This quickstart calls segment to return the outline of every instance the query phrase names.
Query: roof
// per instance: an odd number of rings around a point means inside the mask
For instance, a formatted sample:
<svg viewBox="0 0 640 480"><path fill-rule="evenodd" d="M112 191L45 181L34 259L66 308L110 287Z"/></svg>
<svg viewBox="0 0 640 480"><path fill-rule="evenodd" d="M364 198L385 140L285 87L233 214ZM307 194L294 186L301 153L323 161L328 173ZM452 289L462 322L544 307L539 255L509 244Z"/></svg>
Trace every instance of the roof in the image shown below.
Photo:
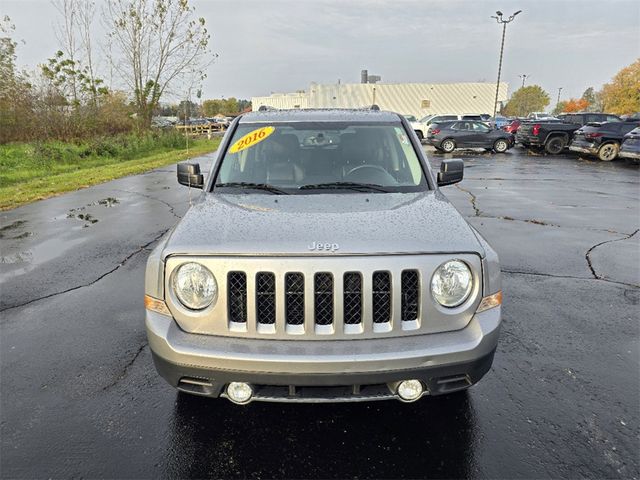
<svg viewBox="0 0 640 480"><path fill-rule="evenodd" d="M398 114L391 112L366 109L292 109L288 110L278 110L256 111L245 114L241 117L240 123L267 123L290 122L342 122L346 121L353 122L399 122L400 118Z"/></svg>

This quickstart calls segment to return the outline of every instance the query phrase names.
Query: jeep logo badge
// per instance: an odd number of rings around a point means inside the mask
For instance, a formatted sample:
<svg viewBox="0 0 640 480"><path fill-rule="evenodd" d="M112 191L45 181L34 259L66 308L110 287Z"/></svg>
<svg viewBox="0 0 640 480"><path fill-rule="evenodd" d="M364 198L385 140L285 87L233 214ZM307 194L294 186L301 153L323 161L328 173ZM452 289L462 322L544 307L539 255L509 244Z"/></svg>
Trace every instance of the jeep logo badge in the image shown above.
<svg viewBox="0 0 640 480"><path fill-rule="evenodd" d="M327 251L334 252L338 250L339 250L339 244L335 243L312 242L308 247L309 250L322 251Z"/></svg>

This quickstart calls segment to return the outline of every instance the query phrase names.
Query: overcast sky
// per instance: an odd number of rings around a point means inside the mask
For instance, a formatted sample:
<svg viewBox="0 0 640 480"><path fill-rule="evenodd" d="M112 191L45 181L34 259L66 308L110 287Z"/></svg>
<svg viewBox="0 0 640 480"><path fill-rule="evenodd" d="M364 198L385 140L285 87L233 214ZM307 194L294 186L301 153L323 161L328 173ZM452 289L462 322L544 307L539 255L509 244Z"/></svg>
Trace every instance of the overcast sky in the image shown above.
<svg viewBox="0 0 640 480"><path fill-rule="evenodd" d="M598 88L622 68L640 56L640 2L636 0L362 0L192 0L198 15L206 18L212 37L212 50L220 55L208 72L203 91L203 98L235 97L240 98L305 89L312 83L359 82L361 69L383 76L383 82L421 82L436 83L496 80L501 29L491 17L497 9L509 14L517 10L524 10L507 28L503 75L512 92L522 84L518 74L530 75L526 84L539 84L550 93L554 106L558 87L563 87L562 98L577 97L590 85ZM18 48L18 64L31 68L51 56L57 48L53 27L57 14L49 0L1 0L0 15L9 15L16 26L15 38L24 41ZM105 31L96 20L96 36Z"/></svg>

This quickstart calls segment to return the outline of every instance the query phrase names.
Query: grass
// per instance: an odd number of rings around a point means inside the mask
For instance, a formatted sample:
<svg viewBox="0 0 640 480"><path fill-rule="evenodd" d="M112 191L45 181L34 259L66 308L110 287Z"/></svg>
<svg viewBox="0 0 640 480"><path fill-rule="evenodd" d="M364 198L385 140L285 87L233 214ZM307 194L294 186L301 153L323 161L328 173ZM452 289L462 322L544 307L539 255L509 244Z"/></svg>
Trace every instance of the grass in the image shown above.
<svg viewBox="0 0 640 480"><path fill-rule="evenodd" d="M0 145L0 210L7 210L22 205L118 178L144 172L216 150L220 142L219 138L210 140L204 139L190 140L188 154L183 136L173 132L169 133L154 132L143 135L123 135L76 143L68 143L53 141L41 143L19 143Z"/></svg>

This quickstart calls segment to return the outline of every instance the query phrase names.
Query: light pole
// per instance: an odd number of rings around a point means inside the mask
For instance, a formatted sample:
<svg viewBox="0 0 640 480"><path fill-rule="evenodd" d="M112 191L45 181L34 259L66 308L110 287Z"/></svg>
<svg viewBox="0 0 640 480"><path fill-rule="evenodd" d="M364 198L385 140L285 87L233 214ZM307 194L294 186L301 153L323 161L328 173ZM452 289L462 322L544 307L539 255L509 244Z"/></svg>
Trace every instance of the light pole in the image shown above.
<svg viewBox="0 0 640 480"><path fill-rule="evenodd" d="M560 101L560 97L561 91L563 88L564 87L558 87L558 91L556 107L557 107Z"/></svg>
<svg viewBox="0 0 640 480"><path fill-rule="evenodd" d="M523 11L519 10L506 19L507 20L503 19L503 13L499 11L496 11L496 16L491 16L491 18L495 18L498 24L502 24L503 27L500 53L498 74L496 88L496 93L495 97L493 117L495 118L497 110L497 106L499 87L501 72L502 61L503 57L504 43L506 31L506 25L514 20L515 16L516 16Z"/></svg>
<svg viewBox="0 0 640 480"><path fill-rule="evenodd" d="M531 76L529 75L531 74L520 74L522 75L518 75L522 80L522 88L524 88L526 79Z"/></svg>

